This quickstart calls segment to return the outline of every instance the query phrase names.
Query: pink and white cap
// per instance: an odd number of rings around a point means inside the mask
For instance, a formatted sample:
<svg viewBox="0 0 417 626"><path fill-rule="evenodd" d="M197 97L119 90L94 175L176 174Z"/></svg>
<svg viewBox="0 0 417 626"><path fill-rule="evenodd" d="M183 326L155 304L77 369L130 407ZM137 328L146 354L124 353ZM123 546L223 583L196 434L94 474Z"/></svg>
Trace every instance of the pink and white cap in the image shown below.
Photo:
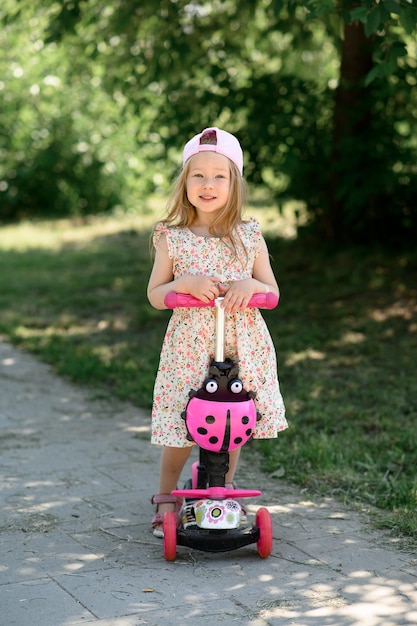
<svg viewBox="0 0 417 626"><path fill-rule="evenodd" d="M243 173L243 153L239 142L236 137L228 132L215 127L205 128L201 133L194 136L185 146L183 152L183 166L187 162L190 157L198 153L206 151L212 151L224 155L234 162L241 174ZM216 145L211 144L201 143L202 137L208 135L216 138Z"/></svg>

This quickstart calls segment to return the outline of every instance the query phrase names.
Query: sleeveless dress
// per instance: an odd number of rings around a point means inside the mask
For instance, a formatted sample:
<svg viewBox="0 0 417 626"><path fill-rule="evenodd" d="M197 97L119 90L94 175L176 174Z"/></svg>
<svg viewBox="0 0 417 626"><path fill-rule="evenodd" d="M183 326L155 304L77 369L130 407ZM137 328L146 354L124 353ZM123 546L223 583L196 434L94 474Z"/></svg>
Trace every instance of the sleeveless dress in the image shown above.
<svg viewBox="0 0 417 626"><path fill-rule="evenodd" d="M174 309L168 324L162 347L159 366L156 377L152 413L152 444L176 447L186 447L194 444L186 439L186 427L181 415L189 399L188 393L192 389L198 390L207 376L209 365L215 349L215 308L204 308L182 308ZM259 309L247 309L244 311L225 315L225 325L224 356L237 362L241 379L245 389L256 393L255 405L263 418L257 423L254 438L265 439L277 437L278 432L287 428L284 405L279 386L275 349L269 332ZM166 227L161 222L156 225L152 241L156 247L162 232L166 237L169 257L173 260L173 278L188 274L218 276L222 282L233 281L251 277L254 261L260 250L261 232L258 222L252 219L237 226L237 233L246 247L247 255L241 250L237 260L223 239L196 235L188 228Z"/></svg>

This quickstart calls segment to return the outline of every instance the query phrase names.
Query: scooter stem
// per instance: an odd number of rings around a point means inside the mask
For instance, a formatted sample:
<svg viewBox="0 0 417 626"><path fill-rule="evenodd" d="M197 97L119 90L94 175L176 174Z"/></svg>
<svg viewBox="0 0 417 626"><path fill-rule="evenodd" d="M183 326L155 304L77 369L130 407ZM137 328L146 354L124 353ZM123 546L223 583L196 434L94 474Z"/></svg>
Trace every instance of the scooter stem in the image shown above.
<svg viewBox="0 0 417 626"><path fill-rule="evenodd" d="M225 317L225 313L224 309L221 305L223 301L223 297L219 297L215 299L216 322L215 329L215 362L224 362L224 351Z"/></svg>

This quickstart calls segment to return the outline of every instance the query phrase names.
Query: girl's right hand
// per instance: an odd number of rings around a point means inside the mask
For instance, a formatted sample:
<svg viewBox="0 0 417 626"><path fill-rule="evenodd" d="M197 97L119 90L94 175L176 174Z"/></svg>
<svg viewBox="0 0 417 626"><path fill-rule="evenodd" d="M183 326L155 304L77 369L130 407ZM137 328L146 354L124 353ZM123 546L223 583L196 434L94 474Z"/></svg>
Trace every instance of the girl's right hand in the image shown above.
<svg viewBox="0 0 417 626"><path fill-rule="evenodd" d="M202 275L188 275L186 280L187 282L187 292L191 295L205 302L210 302L219 296L219 289L218 285L220 281L220 277L213 277Z"/></svg>

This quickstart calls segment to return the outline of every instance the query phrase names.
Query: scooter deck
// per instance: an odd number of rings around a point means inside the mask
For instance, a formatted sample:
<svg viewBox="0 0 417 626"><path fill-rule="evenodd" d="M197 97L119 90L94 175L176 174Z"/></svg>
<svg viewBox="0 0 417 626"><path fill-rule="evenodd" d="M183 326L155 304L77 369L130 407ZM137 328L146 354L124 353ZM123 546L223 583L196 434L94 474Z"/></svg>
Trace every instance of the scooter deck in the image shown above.
<svg viewBox="0 0 417 626"><path fill-rule="evenodd" d="M258 542L260 535L259 528L255 526L238 529L218 530L207 530L189 526L185 529L181 528L177 528L177 545L184 546L203 551L217 553L231 551Z"/></svg>

